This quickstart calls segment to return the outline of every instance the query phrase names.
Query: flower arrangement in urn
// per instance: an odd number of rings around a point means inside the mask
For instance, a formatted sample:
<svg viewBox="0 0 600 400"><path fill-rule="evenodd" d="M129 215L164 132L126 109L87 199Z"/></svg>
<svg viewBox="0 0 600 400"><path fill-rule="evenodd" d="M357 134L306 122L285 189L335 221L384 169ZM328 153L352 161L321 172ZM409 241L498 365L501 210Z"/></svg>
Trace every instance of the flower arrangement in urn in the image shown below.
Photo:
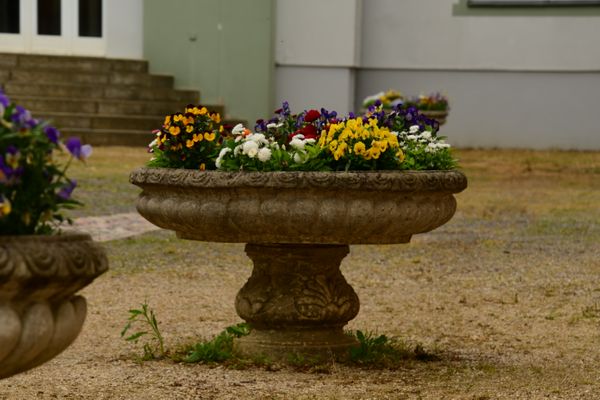
<svg viewBox="0 0 600 400"><path fill-rule="evenodd" d="M386 111L399 110L413 107L418 109L420 113L431 119L436 121L441 125L445 123L450 109L448 98L438 92L406 98L400 92L393 90L389 90L386 92L381 92L374 95L368 96L364 99L362 105L364 109L369 109L373 107L381 107Z"/></svg>
<svg viewBox="0 0 600 400"><path fill-rule="evenodd" d="M142 188L137 204L138 213L159 227L175 231L180 239L246 243L246 252L254 264L254 271L235 299L236 312L251 326L251 333L234 341L238 353L287 361L291 353L312 357L345 356L356 342L343 332L343 326L359 312L358 297L341 273L339 267L351 244L387 244L408 242L413 234L430 231L448 221L454 213L457 203L452 195L466 188L466 178L457 168L450 147L438 133L439 124L420 113L416 107L401 107L385 112L380 104L370 106L366 114L341 116L335 111L313 108L294 114L286 101L271 118L257 121L254 127L220 125L220 117L199 106L188 105L183 112L168 116L148 149L153 155L148 167L135 170L130 174L130 182Z"/></svg>
<svg viewBox="0 0 600 400"><path fill-rule="evenodd" d="M188 105L183 112L166 116L163 127L155 132L156 137L149 147L154 156L148 166L207 170L214 169L226 171L338 171L371 170L448 170L456 167L456 161L452 156L450 147L443 136L437 136L439 124L423 115L414 107L400 107L391 112L384 112L382 105L370 106L366 114L341 117L334 111L312 109L293 114L285 101L269 120L257 120L253 131L241 124L231 127L220 125L220 115L209 113L205 107Z"/></svg>
<svg viewBox="0 0 600 400"><path fill-rule="evenodd" d="M63 222L70 222L69 218L64 216L63 211L81 204L71 196L78 182L67 177L66 172L72 160L85 160L91 153L91 146L82 144L79 138L69 138L63 143L56 128L33 118L28 110L11 102L5 94L0 91L0 320L4 322L0 326L0 379L33 367L52 358L66 348L78 335L86 315L86 300L74 294L107 269L107 261L103 250L93 243L89 235L61 232L60 227ZM57 153L69 154L63 163Z"/></svg>

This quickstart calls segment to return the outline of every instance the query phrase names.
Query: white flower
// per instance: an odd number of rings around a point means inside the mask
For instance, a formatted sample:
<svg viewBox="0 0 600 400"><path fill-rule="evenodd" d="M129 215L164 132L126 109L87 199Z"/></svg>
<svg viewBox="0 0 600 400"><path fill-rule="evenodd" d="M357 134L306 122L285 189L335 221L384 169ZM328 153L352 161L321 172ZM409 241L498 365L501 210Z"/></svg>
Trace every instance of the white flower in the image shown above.
<svg viewBox="0 0 600 400"><path fill-rule="evenodd" d="M411 125L409 129L409 133L414 134L420 131L418 130L420 129L418 125Z"/></svg>
<svg viewBox="0 0 600 400"><path fill-rule="evenodd" d="M379 93L369 96L366 97L363 101L363 103L375 102L376 101L382 97L386 96L384 92L379 92Z"/></svg>
<svg viewBox="0 0 600 400"><path fill-rule="evenodd" d="M399 133L396 131L391 131L390 133L395 136L398 137Z"/></svg>
<svg viewBox="0 0 600 400"><path fill-rule="evenodd" d="M239 145L234 148L233 153L234 157L237 157L240 153L242 150L242 145Z"/></svg>
<svg viewBox="0 0 600 400"><path fill-rule="evenodd" d="M302 140L297 138L298 137L294 137L290 142L289 145L293 148L297 150L304 150L305 145L305 141Z"/></svg>
<svg viewBox="0 0 600 400"><path fill-rule="evenodd" d="M149 143L148 147L152 147L156 145L158 143L158 139L154 139L151 143Z"/></svg>
<svg viewBox="0 0 600 400"><path fill-rule="evenodd" d="M243 136L241 135L237 135L235 139L235 141L236 143L242 140L243 138Z"/></svg>
<svg viewBox="0 0 600 400"><path fill-rule="evenodd" d="M227 153L232 151L231 148L224 147L226 148L222 148L219 154L218 158L223 158Z"/></svg>
<svg viewBox="0 0 600 400"><path fill-rule="evenodd" d="M258 154L259 147L257 143L251 140L244 142L242 146L243 154L247 155L248 157L253 158Z"/></svg>
<svg viewBox="0 0 600 400"><path fill-rule="evenodd" d="M258 151L258 159L262 162L266 162L269 160L270 160L272 153L270 149L266 147L262 148Z"/></svg>
<svg viewBox="0 0 600 400"><path fill-rule="evenodd" d="M282 124L284 123L271 123L267 124L267 129L273 129L278 128L284 125Z"/></svg>
<svg viewBox="0 0 600 400"><path fill-rule="evenodd" d="M302 152L295 152L293 158L294 162L301 164L307 161L306 156L306 154Z"/></svg>
<svg viewBox="0 0 600 400"><path fill-rule="evenodd" d="M255 133L248 136L247 139L248 140L252 141L258 144L268 144L268 140L266 138L264 134L260 133Z"/></svg>
<svg viewBox="0 0 600 400"><path fill-rule="evenodd" d="M311 138L312 139L306 139L303 141L307 144L312 144L316 142L316 140Z"/></svg>
<svg viewBox="0 0 600 400"><path fill-rule="evenodd" d="M238 123L232 130L232 134L236 135L240 135L244 133L245 129L243 125L244 124Z"/></svg>
<svg viewBox="0 0 600 400"><path fill-rule="evenodd" d="M408 135L405 137L409 140L417 140L418 137L415 135Z"/></svg>
<svg viewBox="0 0 600 400"><path fill-rule="evenodd" d="M432 137L432 133L429 131L425 131L421 133L421 137L425 139L431 139Z"/></svg>

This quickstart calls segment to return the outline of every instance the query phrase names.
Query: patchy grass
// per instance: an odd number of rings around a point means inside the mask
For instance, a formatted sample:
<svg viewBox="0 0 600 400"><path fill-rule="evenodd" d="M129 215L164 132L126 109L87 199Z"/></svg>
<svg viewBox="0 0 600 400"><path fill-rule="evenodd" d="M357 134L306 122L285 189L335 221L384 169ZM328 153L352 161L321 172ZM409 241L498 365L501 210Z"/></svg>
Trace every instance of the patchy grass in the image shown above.
<svg viewBox="0 0 600 400"><path fill-rule="evenodd" d="M446 225L429 233L415 236L408 245L352 246L341 271L360 297L361 311L346 328L366 332L385 332L388 339L396 338L408 357L391 369L358 368L338 363L312 368L250 368L242 363L236 369L175 362L169 359L138 365L132 362L131 345L118 337L128 310L145 298L155 309L166 343L197 343L199 338L212 338L239 320L234 308L234 297L251 273L251 263L243 252L243 244L207 243L177 240L172 233L160 231L106 243L111 269L83 291L90 305L84 331L70 349L50 363L0 383L0 398L99 398L161 398L386 399L600 399L600 354L598 346L600 324L600 152L544 152L513 150L459 150L457 154L470 186L457 196L457 213ZM128 172L148 159L143 151L98 148L87 166L75 169L82 184L79 194L89 200L84 215L100 215L110 210L131 210L138 190L127 183ZM425 362L414 359L417 344L442 360ZM85 186L87 177L98 179L98 185ZM102 191L111 182L123 189Z"/></svg>

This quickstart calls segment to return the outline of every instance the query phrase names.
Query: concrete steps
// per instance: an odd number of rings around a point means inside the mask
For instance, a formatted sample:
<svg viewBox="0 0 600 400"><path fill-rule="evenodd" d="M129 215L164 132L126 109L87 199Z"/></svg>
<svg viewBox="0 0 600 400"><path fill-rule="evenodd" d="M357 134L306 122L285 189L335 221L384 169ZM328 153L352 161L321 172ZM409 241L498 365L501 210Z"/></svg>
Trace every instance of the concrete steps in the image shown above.
<svg viewBox="0 0 600 400"><path fill-rule="evenodd" d="M0 54L0 86L12 100L30 110L36 118L46 119L59 128L64 136L80 136L85 142L97 145L120 145L145 146L154 138L151 131L161 126L164 115L182 111L187 104L199 104L200 96L199 91L175 89L173 76L148 74L148 62L140 60L123 60L87 57L74 57L19 54ZM209 110L218 112L224 117L224 107L220 105L206 105ZM241 120L231 119L225 122L235 124Z"/></svg>

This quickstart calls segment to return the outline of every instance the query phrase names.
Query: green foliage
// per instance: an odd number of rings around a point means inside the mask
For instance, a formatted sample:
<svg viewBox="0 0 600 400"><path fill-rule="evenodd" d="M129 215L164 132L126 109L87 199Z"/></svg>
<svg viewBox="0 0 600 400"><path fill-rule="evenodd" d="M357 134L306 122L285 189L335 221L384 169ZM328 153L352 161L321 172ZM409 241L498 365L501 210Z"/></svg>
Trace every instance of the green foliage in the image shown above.
<svg viewBox="0 0 600 400"><path fill-rule="evenodd" d="M143 337L149 338L143 344L143 351L142 360L148 360L165 357L165 352L164 341L158 325L159 325L153 310L149 308L147 302L143 302L140 309L133 309L129 310L129 318L121 333L121 337L124 337L126 341L136 343ZM141 329L126 337L124 336L133 328L134 324Z"/></svg>
<svg viewBox="0 0 600 400"><path fill-rule="evenodd" d="M358 341L358 346L350 349L350 361L355 364L359 365L375 367L384 367L388 368L398 365L398 363L406 360L415 359L422 361L434 361L439 359L438 357L425 351L421 345L416 345L412 351L408 345L395 338L389 338L384 335L376 336L369 332L365 333L359 330L353 335Z"/></svg>
<svg viewBox="0 0 600 400"><path fill-rule="evenodd" d="M190 363L214 363L226 361L233 357L233 339L248 335L251 332L249 326L245 323L241 323L236 325L228 327L221 333L211 340L200 342L192 346L182 361Z"/></svg>

